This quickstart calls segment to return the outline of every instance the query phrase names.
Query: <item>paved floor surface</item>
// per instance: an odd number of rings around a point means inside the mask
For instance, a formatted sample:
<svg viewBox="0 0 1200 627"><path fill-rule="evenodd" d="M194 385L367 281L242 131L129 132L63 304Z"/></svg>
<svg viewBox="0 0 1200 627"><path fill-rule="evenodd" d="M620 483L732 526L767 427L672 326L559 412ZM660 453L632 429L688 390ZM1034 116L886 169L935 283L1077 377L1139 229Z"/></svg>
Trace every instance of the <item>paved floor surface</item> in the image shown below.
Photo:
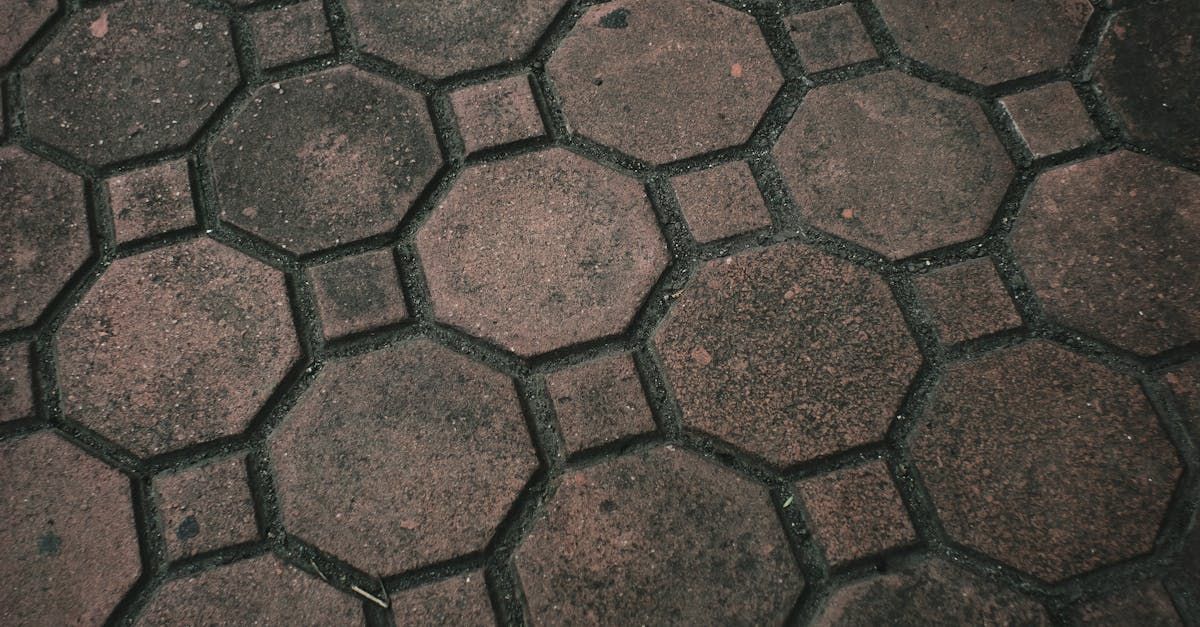
<svg viewBox="0 0 1200 627"><path fill-rule="evenodd" d="M7 625L133 624L1041 624L1200 625L1200 456L1200 3L1196 0L872 0L836 1L568 0L0 0L0 623Z"/></svg>

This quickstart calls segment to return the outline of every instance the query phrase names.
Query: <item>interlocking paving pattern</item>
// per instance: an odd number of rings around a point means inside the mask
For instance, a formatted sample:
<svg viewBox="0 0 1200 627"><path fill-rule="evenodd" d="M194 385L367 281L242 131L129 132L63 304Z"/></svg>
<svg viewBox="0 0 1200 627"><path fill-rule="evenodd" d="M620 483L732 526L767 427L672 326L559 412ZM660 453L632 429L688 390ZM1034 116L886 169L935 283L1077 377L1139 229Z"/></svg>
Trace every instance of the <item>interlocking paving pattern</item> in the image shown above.
<svg viewBox="0 0 1200 627"><path fill-rule="evenodd" d="M0 615L1 625L814 624L1200 624L1200 0L0 0Z"/></svg>

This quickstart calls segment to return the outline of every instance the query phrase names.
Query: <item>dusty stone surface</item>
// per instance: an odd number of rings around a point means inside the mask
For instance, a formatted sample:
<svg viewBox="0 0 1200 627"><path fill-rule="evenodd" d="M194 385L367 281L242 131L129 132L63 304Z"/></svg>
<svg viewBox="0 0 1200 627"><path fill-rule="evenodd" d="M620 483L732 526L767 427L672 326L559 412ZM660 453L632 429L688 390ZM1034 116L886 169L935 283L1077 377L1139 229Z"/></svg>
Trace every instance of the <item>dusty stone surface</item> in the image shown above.
<svg viewBox="0 0 1200 627"><path fill-rule="evenodd" d="M390 594L393 605L393 618L397 627L404 626L418 627L422 625L454 625L478 627L488 627L496 624L488 596L482 571L473 571L464 575Z"/></svg>
<svg viewBox="0 0 1200 627"><path fill-rule="evenodd" d="M1069 83L1059 82L1002 98L1001 103L1013 119L1016 128L1035 157L1042 157L1078 147L1100 138L1100 134L1092 123L1082 103Z"/></svg>
<svg viewBox="0 0 1200 627"><path fill-rule="evenodd" d="M0 31L0 67L7 65L20 50L57 10L57 3L53 0L24 0L3 3L0 7L0 23L6 24L5 30Z"/></svg>
<svg viewBox="0 0 1200 627"><path fill-rule="evenodd" d="M390 251L384 250L348 257L314 267L309 270L326 337L339 337L403 321L407 314L395 262Z"/></svg>
<svg viewBox="0 0 1200 627"><path fill-rule="evenodd" d="M122 243L187 227L195 224L195 210L192 199L187 162L180 160L165 163L114 177L107 182L110 206L112 212L117 241Z"/></svg>
<svg viewBox="0 0 1200 627"><path fill-rule="evenodd" d="M839 470L828 474L807 479L796 484L796 491L803 503L828 560L836 565L909 544L916 540L916 535L902 501L893 483L886 464L880 460L862 466Z"/></svg>
<svg viewBox="0 0 1200 627"><path fill-rule="evenodd" d="M318 0L308 0L275 10L252 14L250 20L260 63L265 67L274 67L333 52L333 42L327 24L322 2Z"/></svg>
<svg viewBox="0 0 1200 627"><path fill-rule="evenodd" d="M495 81L461 89L451 94L451 101L462 133L466 151L470 153L482 149L541 135L543 131L542 121L531 91L528 76L518 75Z"/></svg>
<svg viewBox="0 0 1200 627"><path fill-rule="evenodd" d="M672 183L682 212L694 237L701 242L709 242L771 225L771 218L748 165L744 162L731 162L711 168L674 177Z"/></svg>
<svg viewBox="0 0 1200 627"><path fill-rule="evenodd" d="M797 14L788 18L789 30L807 71L816 72L837 68L872 59L878 56L876 50L852 5L845 3L814 11Z"/></svg>
<svg viewBox="0 0 1200 627"><path fill-rule="evenodd" d="M245 456L235 456L229 458L157 477L154 482L164 526L164 536L169 556L174 559L185 557L256 539L258 535L253 503L250 496Z"/></svg>
<svg viewBox="0 0 1200 627"><path fill-rule="evenodd" d="M991 259L981 258L942 268L915 278L914 283L936 326L942 343L951 344L981 337L1020 326L1022 321Z"/></svg>
<svg viewBox="0 0 1200 627"><path fill-rule="evenodd" d="M14 344L0 349L0 422L30 417L34 411L34 395L30 349L28 344Z"/></svg>
<svg viewBox="0 0 1200 627"><path fill-rule="evenodd" d="M628 436L655 430L652 412L645 399L644 393L633 359L627 355L618 355L576 365L547 376L547 387L553 401L559 426L568 452L572 453Z"/></svg>

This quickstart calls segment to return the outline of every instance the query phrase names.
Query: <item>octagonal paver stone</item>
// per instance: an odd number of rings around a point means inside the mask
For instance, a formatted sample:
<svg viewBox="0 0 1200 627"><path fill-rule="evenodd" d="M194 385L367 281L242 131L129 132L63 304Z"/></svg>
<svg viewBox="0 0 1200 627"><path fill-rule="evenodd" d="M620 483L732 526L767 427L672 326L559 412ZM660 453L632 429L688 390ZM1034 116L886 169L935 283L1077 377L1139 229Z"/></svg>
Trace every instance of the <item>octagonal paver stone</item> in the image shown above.
<svg viewBox="0 0 1200 627"><path fill-rule="evenodd" d="M809 92L773 150L799 212L815 226L895 259L983 235L1005 192L1013 172L1012 164L979 106L966 97L891 70Z"/></svg>
<svg viewBox="0 0 1200 627"><path fill-rule="evenodd" d="M483 549L538 464L512 381L499 373L428 341L420 340L328 364L271 439L271 456L274 461L285 529L371 573L392 574Z"/></svg>
<svg viewBox="0 0 1200 627"><path fill-rule="evenodd" d="M0 67L7 65L20 50L50 18L57 8L58 4L55 0L7 0L0 3L0 24L6 25L0 32Z"/></svg>
<svg viewBox="0 0 1200 627"><path fill-rule="evenodd" d="M1097 56L1095 75L1108 101L1124 120L1126 128L1136 141L1147 143L1200 161L1200 84L1194 78L1200 74L1200 47L1196 40L1200 27L1200 9L1194 0L1170 0L1136 6L1117 15L1107 33Z"/></svg>
<svg viewBox="0 0 1200 627"><path fill-rule="evenodd" d="M31 135L97 166L186 144L239 82L227 19L186 5L149 0L128 0L85 9L71 17L22 75L27 107L26 125Z"/></svg>
<svg viewBox="0 0 1200 627"><path fill-rule="evenodd" d="M342 67L262 86L247 105L217 137L208 151L223 219L296 253L305 253L389 231L395 228L443 162L422 96L374 75L352 67Z"/></svg>
<svg viewBox="0 0 1200 627"><path fill-rule="evenodd" d="M1121 152L1060 167L1042 174L1035 183L1012 237L1017 258L1048 313L1067 325L1135 352L1151 354L1200 339L1200 281L1195 270L1200 267L1200 176L1135 153Z"/></svg>
<svg viewBox="0 0 1200 627"><path fill-rule="evenodd" d="M881 278L850 263L798 244L783 244L708 262L677 299L655 337L667 378L674 391L685 426L708 433L783 467L882 439L922 359L888 287Z"/></svg>
<svg viewBox="0 0 1200 627"><path fill-rule="evenodd" d="M464 172L418 234L417 247L425 269L436 317L525 356L624 331L667 263L667 252L644 190L638 182L562 149L552 149L499 162L473 166Z"/></svg>
<svg viewBox="0 0 1200 627"><path fill-rule="evenodd" d="M1150 551L1182 467L1137 382L1045 341L1036 341L951 366L935 390L931 405L919 420L912 442L912 456L946 530L954 540L1047 581L1055 581Z"/></svg>
<svg viewBox="0 0 1200 627"><path fill-rule="evenodd" d="M363 613L361 600L338 590L271 555L265 555L223 566L192 576L170 581L161 587L139 617L138 626L214 625L254 624L259 625L363 625Z"/></svg>
<svg viewBox="0 0 1200 627"><path fill-rule="evenodd" d="M813 625L821 627L867 627L879 625L1051 625L1050 620L1044 608L1031 599L1009 590L945 561L930 559L852 582L834 591L825 602Z"/></svg>
<svg viewBox="0 0 1200 627"><path fill-rule="evenodd" d="M423 0L348 0L347 7L365 50L413 71L438 78L465 71L514 61L529 53L566 0L492 0L484 3L473 0L441 0L434 2Z"/></svg>
<svg viewBox="0 0 1200 627"><path fill-rule="evenodd" d="M878 0L877 5L903 53L923 62L983 84L993 84L1064 66L1069 62L1093 8L1087 0L1010 0L1003 2L980 2L973 0L938 0L932 3L913 0Z"/></svg>
<svg viewBox="0 0 1200 627"><path fill-rule="evenodd" d="M765 488L687 452L667 447L627 456L568 473L549 502L545 518L537 522L516 553L515 560L533 624L782 624L804 584Z"/></svg>
<svg viewBox="0 0 1200 627"><path fill-rule="evenodd" d="M67 318L57 335L57 351L65 414L140 455L151 455L240 432L252 419L300 354L282 273L209 239L196 239L116 261L106 271Z"/></svg>
<svg viewBox="0 0 1200 627"><path fill-rule="evenodd" d="M6 625L99 625L106 619L141 572L128 478L53 433L46 431L0 444L0 510L3 520L0 530L0 622Z"/></svg>
<svg viewBox="0 0 1200 627"><path fill-rule="evenodd" d="M663 163L746 142L782 83L782 76L752 16L707 0L619 0L589 9L551 57L548 68L558 90L571 128L588 137L650 162Z"/></svg>
<svg viewBox="0 0 1200 627"><path fill-rule="evenodd" d="M79 177L63 170L51 163L13 146L0 147L0 232L5 234L0 240L0 332L32 324L90 255L91 247L82 181Z"/></svg>

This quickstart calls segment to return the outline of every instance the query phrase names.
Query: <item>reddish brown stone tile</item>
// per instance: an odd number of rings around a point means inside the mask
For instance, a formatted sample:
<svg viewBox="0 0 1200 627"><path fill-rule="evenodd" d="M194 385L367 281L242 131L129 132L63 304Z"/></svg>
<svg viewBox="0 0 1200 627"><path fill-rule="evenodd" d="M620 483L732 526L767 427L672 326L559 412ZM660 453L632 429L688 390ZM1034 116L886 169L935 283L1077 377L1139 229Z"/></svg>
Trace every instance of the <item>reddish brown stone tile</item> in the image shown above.
<svg viewBox="0 0 1200 627"><path fill-rule="evenodd" d="M1050 170L1038 177L1013 233L1013 246L1020 264L1050 315L1074 328L1139 353L1150 354L1200 339L1200 284L1193 270L1200 266L1200 177L1141 155L1124 151Z"/></svg>
<svg viewBox="0 0 1200 627"><path fill-rule="evenodd" d="M809 92L774 149L782 173L801 214L815 226L895 259L983 235L1013 175L1012 165L979 106L970 99L891 70Z"/></svg>
<svg viewBox="0 0 1200 627"><path fill-rule="evenodd" d="M805 68L808 72L818 72L876 58L876 50L852 5L847 3L791 16L788 21L792 39L796 46Z"/></svg>
<svg viewBox="0 0 1200 627"><path fill-rule="evenodd" d="M1177 558L1170 575L1177 598L1181 603L1183 607L1190 607L1193 613L1200 608L1200 525L1194 521L1193 526L1186 540L1182 554Z"/></svg>
<svg viewBox="0 0 1200 627"><path fill-rule="evenodd" d="M1035 157L1041 157L1078 147L1100 138L1082 103L1069 83L1058 82L1002 98L1001 102L1013 119L1015 126Z"/></svg>
<svg viewBox="0 0 1200 627"><path fill-rule="evenodd" d="M468 153L486 148L541 135L543 131L542 121L531 91L528 77L523 74L461 89L451 94L451 100Z"/></svg>
<svg viewBox="0 0 1200 627"><path fill-rule="evenodd" d="M804 585L765 488L692 454L668 447L630 455L569 473L548 504L547 511L517 551L515 559L532 623L603 624L781 624Z"/></svg>
<svg viewBox="0 0 1200 627"><path fill-rule="evenodd" d="M826 602L813 624L822 627L835 626L918 625L1051 625L1044 609L1033 600L1008 590L949 563L933 559L851 583L835 591Z"/></svg>
<svg viewBox="0 0 1200 627"><path fill-rule="evenodd" d="M103 274L64 323L56 338L64 412L69 416L140 455L151 455L239 432L247 425L300 354L281 273L212 240L196 239L116 261Z"/></svg>
<svg viewBox="0 0 1200 627"><path fill-rule="evenodd" d="M644 190L638 182L557 147L501 162L479 165L466 169L416 237L438 319L486 338L522 355L531 355L624 331L666 264L667 252Z"/></svg>
<svg viewBox="0 0 1200 627"><path fill-rule="evenodd" d="M916 535L884 461L872 461L865 465L836 471L802 481L796 485L796 491L805 508L818 540L824 549L826 558L835 565L862 558L916 541Z"/></svg>
<svg viewBox="0 0 1200 627"><path fill-rule="evenodd" d="M160 588L142 614L137 624L141 626L206 625L227 625L252 623L267 625L363 625L362 601L330 586L273 556L267 555L222 566L193 576L169 581Z"/></svg>
<svg viewBox="0 0 1200 627"><path fill-rule="evenodd" d="M179 160L124 174L109 180L108 187L117 240L122 243L193 225L195 221L195 212L192 201L187 161Z"/></svg>
<svg viewBox="0 0 1200 627"><path fill-rule="evenodd" d="M941 268L915 278L914 283L935 324L942 342L952 344L981 337L1020 326L1022 321L990 258L980 258Z"/></svg>
<svg viewBox="0 0 1200 627"><path fill-rule="evenodd" d="M391 574L483 549L537 464L513 384L508 378L449 350L422 340L328 364L271 439L271 455L275 465L285 529L371 573Z"/></svg>
<svg viewBox="0 0 1200 627"><path fill-rule="evenodd" d="M270 68L333 52L333 43L326 21L322 2L318 0L309 0L274 10L250 14L249 18L260 63L264 67Z"/></svg>
<svg viewBox="0 0 1200 627"><path fill-rule="evenodd" d="M159 476L155 480L168 555L172 560L256 539L258 535L253 505L250 494L244 456L237 456L177 472Z"/></svg>
<svg viewBox="0 0 1200 627"><path fill-rule="evenodd" d="M91 250L82 181L77 177L14 146L0 147L0 231L6 234L0 241L0 331L31 325L90 254Z"/></svg>
<svg viewBox="0 0 1200 627"><path fill-rule="evenodd" d="M390 250L381 250L348 257L332 262L313 267L310 271L324 331L327 337L339 337L399 322L405 318L407 313L400 287L398 271Z"/></svg>
<svg viewBox="0 0 1200 627"><path fill-rule="evenodd" d="M1164 378L1178 401L1178 406L1185 418L1192 426L1196 435L1200 437L1200 360L1196 360L1165 374Z"/></svg>
<svg viewBox="0 0 1200 627"><path fill-rule="evenodd" d="M884 280L868 271L798 244L784 244L713 261L703 266L677 300L654 338L682 413L683 425L714 435L783 467L880 439L888 427L922 359Z"/></svg>
<svg viewBox="0 0 1200 627"><path fill-rule="evenodd" d="M566 0L505 0L501 2L478 2L474 0L444 0L437 2L422 0L348 0L347 5L353 24L357 29L365 50L411 70L435 77L442 77L468 70L515 61L529 52Z"/></svg>
<svg viewBox="0 0 1200 627"><path fill-rule="evenodd" d="M0 422L8 421L31 417L34 411L34 406L31 357L28 344L21 343L0 347Z"/></svg>
<svg viewBox="0 0 1200 627"><path fill-rule="evenodd" d="M1172 0L1163 2L1147 3L1120 14L1114 19L1097 56L1096 78L1109 102L1121 116L1129 133L1138 141L1149 143L1193 159L1200 159L1200 86L1194 78L1200 74L1200 57L1195 38L1200 29L1200 14L1194 0Z"/></svg>
<svg viewBox="0 0 1200 627"><path fill-rule="evenodd" d="M128 0L85 9L73 15L21 76L27 107L27 126L31 135L96 165L184 145L239 82L227 18L191 7L149 0Z"/></svg>
<svg viewBox="0 0 1200 627"><path fill-rule="evenodd" d="M701 242L709 242L771 225L771 218L748 165L739 161L724 164L711 168L674 177L672 181L681 210L694 237Z"/></svg>
<svg viewBox="0 0 1200 627"><path fill-rule="evenodd" d="M583 135L643 159L660 164L745 142L782 83L781 74L752 16L706 0L619 0L590 8L551 58L548 68L562 99L570 126Z"/></svg>
<svg viewBox="0 0 1200 627"><path fill-rule="evenodd" d="M572 453L619 439L623 437L655 430L655 424L633 361L628 354L587 362L547 375L546 380L548 389L553 401L559 425L568 453Z"/></svg>
<svg viewBox="0 0 1200 627"><path fill-rule="evenodd" d="M394 621L397 627L423 627L429 625L486 626L496 623L481 570L434 583L390 594Z"/></svg>
<svg viewBox="0 0 1200 627"><path fill-rule="evenodd" d="M1133 588L1120 591L1105 597L1082 604L1076 612L1076 618L1084 625L1099 627L1118 627L1135 625L1141 627L1182 627L1183 624L1169 596L1160 582L1150 581Z"/></svg>
<svg viewBox="0 0 1200 627"><path fill-rule="evenodd" d="M1012 0L1005 2L979 2L975 0L939 0L935 3L917 2L910 0L877 0L877 5L903 52L919 60L985 84L993 84L1060 67L1068 63L1093 8L1087 0Z"/></svg>
<svg viewBox="0 0 1200 627"><path fill-rule="evenodd" d="M222 218L296 253L305 253L392 230L441 165L441 156L422 97L387 80L351 67L342 67L263 86L213 143L209 151Z"/></svg>
<svg viewBox="0 0 1200 627"><path fill-rule="evenodd" d="M0 67L7 65L15 55L34 35L38 30L54 13L58 5L54 0L25 0L0 3L0 23L7 25L0 32Z"/></svg>
<svg viewBox="0 0 1200 627"><path fill-rule="evenodd" d="M1036 341L951 366L936 390L930 407L919 421L912 443L912 454L946 531L957 541L1040 578L1055 581L1151 550L1181 468L1179 461L1138 383L1047 342Z"/></svg>
<svg viewBox="0 0 1200 627"><path fill-rule="evenodd" d="M128 478L50 432L41 432L24 438L0 443L0 507L4 520L0 531L0 623L8 625L98 625L104 621L141 572Z"/></svg>

